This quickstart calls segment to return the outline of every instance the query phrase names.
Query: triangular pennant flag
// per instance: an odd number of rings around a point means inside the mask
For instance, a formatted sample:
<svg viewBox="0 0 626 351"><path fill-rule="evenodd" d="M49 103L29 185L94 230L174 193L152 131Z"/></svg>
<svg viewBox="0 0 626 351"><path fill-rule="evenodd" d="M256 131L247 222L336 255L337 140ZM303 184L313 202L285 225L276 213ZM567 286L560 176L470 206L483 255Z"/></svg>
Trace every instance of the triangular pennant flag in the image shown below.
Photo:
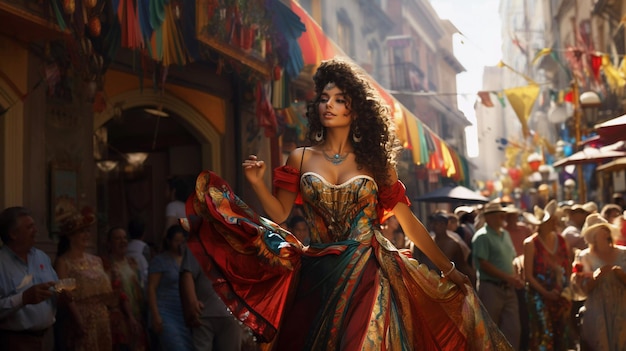
<svg viewBox="0 0 626 351"><path fill-rule="evenodd" d="M540 90L539 85L529 85L527 86L519 87L503 90L506 96L521 123L524 137L528 137L530 133L528 126L528 122L532 108L539 94Z"/></svg>
<svg viewBox="0 0 626 351"><path fill-rule="evenodd" d="M535 56L532 61L532 65L535 65L540 58L547 55L552 53L552 49L550 48L544 48L537 52L537 53Z"/></svg>
<svg viewBox="0 0 626 351"><path fill-rule="evenodd" d="M596 81L599 81L599 76L600 68L602 65L602 61L603 61L601 52L600 53L595 52L590 55L591 61L591 66L593 74L594 77Z"/></svg>
<svg viewBox="0 0 626 351"><path fill-rule="evenodd" d="M490 97L490 92L486 91L480 91L477 93L481 101L481 102L484 106L489 107L494 107L494 105Z"/></svg>

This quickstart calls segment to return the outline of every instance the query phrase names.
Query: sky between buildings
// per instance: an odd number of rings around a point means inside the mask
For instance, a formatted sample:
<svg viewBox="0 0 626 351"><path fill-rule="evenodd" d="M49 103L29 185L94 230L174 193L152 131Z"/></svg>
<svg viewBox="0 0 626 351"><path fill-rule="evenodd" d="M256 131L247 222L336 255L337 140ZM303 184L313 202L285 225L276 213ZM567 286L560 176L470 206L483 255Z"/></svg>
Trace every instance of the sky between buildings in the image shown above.
<svg viewBox="0 0 626 351"><path fill-rule="evenodd" d="M457 58L467 70L457 76L458 105L460 109L474 125L466 129L468 157L478 157L477 133L475 125L476 121L474 105L477 99L476 93L482 88L483 66L494 66L501 60L501 25L499 13L499 0L429 0L441 19L449 19L463 35L456 35L454 39L454 53Z"/></svg>

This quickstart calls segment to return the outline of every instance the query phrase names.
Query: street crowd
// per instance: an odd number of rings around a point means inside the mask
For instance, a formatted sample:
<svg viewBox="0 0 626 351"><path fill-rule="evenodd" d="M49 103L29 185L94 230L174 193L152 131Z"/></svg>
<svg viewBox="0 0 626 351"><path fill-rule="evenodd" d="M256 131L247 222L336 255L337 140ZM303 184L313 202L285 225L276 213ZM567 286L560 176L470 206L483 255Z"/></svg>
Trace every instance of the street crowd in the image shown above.
<svg viewBox="0 0 626 351"><path fill-rule="evenodd" d="M453 213L438 211L428 217L428 228L433 239L459 270L471 277L480 298L490 315L516 350L626 350L626 232L626 213L623 209L624 201L622 193L615 193L612 202L599 209L595 202L580 203L548 201L544 206L535 206L529 213L510 204L493 202L475 206L458 206ZM411 242L406 239L400 226L392 218L382 227L384 235L399 248L410 250L412 255L435 269Z"/></svg>

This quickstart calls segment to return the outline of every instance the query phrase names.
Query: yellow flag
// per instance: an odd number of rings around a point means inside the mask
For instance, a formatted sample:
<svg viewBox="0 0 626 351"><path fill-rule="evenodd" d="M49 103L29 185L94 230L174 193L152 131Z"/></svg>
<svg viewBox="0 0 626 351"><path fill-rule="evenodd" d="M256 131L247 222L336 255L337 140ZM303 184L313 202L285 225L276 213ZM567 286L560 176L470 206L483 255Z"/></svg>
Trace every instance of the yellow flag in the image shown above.
<svg viewBox="0 0 626 351"><path fill-rule="evenodd" d="M543 48L536 54L532 61L532 65L535 65L540 58L547 55L552 53L552 49L550 48Z"/></svg>
<svg viewBox="0 0 626 351"><path fill-rule="evenodd" d="M608 54L604 54L602 58L602 67L605 75L607 79L607 82L613 91L618 90L616 89L622 88L626 85L626 81L622 72L618 71L611 63L610 58Z"/></svg>
<svg viewBox="0 0 626 351"><path fill-rule="evenodd" d="M504 90L506 96L511 106L515 112L521 124L524 137L528 137L530 134L528 124L528 122L532 108L539 94L540 90L539 85L532 84L527 86L513 88Z"/></svg>
<svg viewBox="0 0 626 351"><path fill-rule="evenodd" d="M444 165L444 166L446 170L446 176L450 178L454 176L457 173L456 168L449 149L445 142L441 141L440 142L441 148Z"/></svg>

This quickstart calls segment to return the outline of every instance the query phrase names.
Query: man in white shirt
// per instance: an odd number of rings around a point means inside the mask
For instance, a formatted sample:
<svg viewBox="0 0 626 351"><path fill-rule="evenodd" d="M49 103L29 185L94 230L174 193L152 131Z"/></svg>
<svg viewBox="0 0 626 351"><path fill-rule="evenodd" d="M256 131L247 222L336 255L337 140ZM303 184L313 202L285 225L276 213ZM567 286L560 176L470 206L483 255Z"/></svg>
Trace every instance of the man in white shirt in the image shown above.
<svg viewBox="0 0 626 351"><path fill-rule="evenodd" d="M129 240L126 254L137 262L139 270L139 276L141 287L145 289L147 286L148 272L149 262L151 258L150 248L143 240L145 229L145 222L139 218L132 218L128 225L128 232Z"/></svg>

